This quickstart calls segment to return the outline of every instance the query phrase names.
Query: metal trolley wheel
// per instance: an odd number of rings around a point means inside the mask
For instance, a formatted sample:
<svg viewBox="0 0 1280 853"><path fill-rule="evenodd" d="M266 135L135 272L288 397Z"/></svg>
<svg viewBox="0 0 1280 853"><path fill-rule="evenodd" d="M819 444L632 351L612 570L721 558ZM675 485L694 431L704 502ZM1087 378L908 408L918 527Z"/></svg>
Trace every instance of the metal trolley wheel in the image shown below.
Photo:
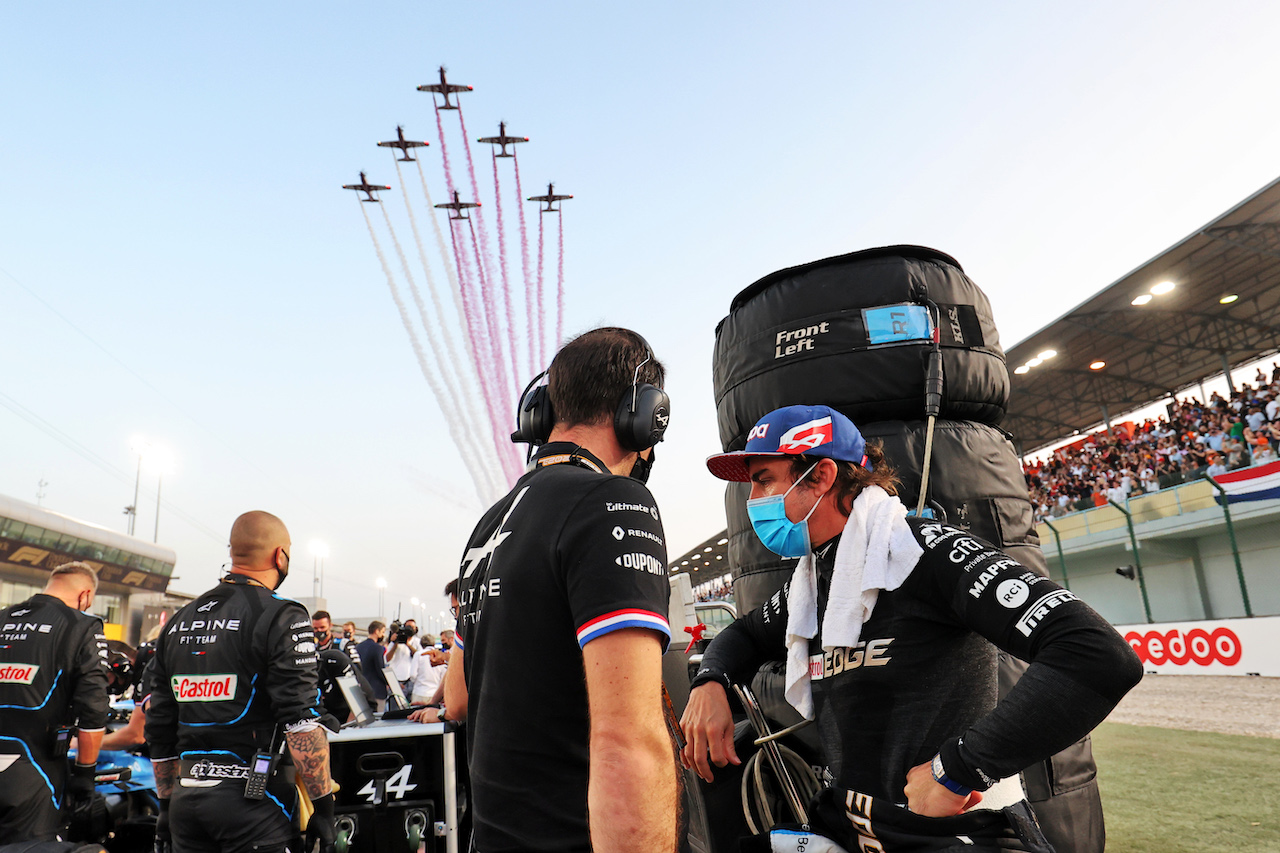
<svg viewBox="0 0 1280 853"><path fill-rule="evenodd" d="M350 849L350 844L356 833L356 827L354 819L349 816L345 815L338 818L335 825L337 832L337 836L335 840L335 853L347 853Z"/></svg>
<svg viewBox="0 0 1280 853"><path fill-rule="evenodd" d="M410 850L417 851L425 838L428 821L426 815L421 810L413 810L406 815L405 822L406 837L410 845Z"/></svg>

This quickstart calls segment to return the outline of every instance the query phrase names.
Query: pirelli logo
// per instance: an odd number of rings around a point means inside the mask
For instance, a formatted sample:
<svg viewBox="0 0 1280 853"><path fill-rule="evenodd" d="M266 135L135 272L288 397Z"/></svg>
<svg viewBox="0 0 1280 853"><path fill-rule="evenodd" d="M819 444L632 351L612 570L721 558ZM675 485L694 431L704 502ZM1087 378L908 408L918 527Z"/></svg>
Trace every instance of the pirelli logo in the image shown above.
<svg viewBox="0 0 1280 853"><path fill-rule="evenodd" d="M205 702L228 701L234 699L237 685L237 676L233 674L211 674L202 675L172 676L171 683L175 699L180 702Z"/></svg>
<svg viewBox="0 0 1280 853"><path fill-rule="evenodd" d="M30 685L41 667L37 665L25 664L6 664L0 666L0 684L15 684Z"/></svg>
<svg viewBox="0 0 1280 853"><path fill-rule="evenodd" d="M1049 593L1039 599L1028 608L1017 622L1015 627L1023 635L1029 637L1045 616L1058 606L1071 601L1078 600L1077 596L1065 589L1060 589Z"/></svg>

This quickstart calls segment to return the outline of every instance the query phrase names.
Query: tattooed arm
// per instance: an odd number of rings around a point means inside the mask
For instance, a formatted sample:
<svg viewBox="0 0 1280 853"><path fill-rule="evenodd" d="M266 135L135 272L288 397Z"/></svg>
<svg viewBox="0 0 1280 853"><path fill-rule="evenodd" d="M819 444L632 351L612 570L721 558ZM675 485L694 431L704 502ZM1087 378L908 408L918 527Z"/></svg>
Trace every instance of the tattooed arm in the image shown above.
<svg viewBox="0 0 1280 853"><path fill-rule="evenodd" d="M156 784L157 796L161 799L166 800L171 797L175 783L178 777L179 763L177 759L166 759L162 760L153 760L152 764Z"/></svg>
<svg viewBox="0 0 1280 853"><path fill-rule="evenodd" d="M313 801L330 793L332 786L329 762L329 749L327 730L322 727L315 727L308 730L288 733L286 737L297 771L301 774L307 791ZM157 782L159 782L159 773L157 769Z"/></svg>

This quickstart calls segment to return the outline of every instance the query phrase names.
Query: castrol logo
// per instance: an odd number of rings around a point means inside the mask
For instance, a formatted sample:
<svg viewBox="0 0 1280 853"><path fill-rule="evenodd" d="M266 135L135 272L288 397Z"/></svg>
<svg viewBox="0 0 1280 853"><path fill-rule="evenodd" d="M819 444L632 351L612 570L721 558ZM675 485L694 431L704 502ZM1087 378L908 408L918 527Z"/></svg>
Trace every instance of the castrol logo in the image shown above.
<svg viewBox="0 0 1280 853"><path fill-rule="evenodd" d="M1210 632L1199 628L1184 632L1175 629L1164 633L1157 631L1142 633L1133 630L1125 634L1125 638L1143 663L1158 665L1171 664L1181 666L1192 662L1202 666L1218 663L1232 667L1240 661L1242 653L1242 645L1237 635L1229 628L1220 627Z"/></svg>
<svg viewBox="0 0 1280 853"><path fill-rule="evenodd" d="M0 684L17 684L30 685L39 669L39 665L21 664L5 664L0 666Z"/></svg>
<svg viewBox="0 0 1280 853"><path fill-rule="evenodd" d="M212 674L204 675L172 676L171 681L174 697L180 702L208 702L233 700L236 690L237 676L233 674Z"/></svg>

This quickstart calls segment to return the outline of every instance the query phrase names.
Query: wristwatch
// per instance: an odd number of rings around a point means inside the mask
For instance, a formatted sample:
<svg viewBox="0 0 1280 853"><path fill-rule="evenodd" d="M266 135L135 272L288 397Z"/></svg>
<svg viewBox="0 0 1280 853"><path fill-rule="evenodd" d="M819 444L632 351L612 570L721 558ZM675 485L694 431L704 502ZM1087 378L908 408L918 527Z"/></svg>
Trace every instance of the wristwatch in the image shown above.
<svg viewBox="0 0 1280 853"><path fill-rule="evenodd" d="M932 760L931 767L932 775L935 781L942 785L955 794L962 796L966 796L972 793L974 789L969 788L951 779L946 774L942 762L940 754L935 754Z"/></svg>
<svg viewBox="0 0 1280 853"><path fill-rule="evenodd" d="M437 708L437 722L446 722L446 708L442 705Z"/></svg>

